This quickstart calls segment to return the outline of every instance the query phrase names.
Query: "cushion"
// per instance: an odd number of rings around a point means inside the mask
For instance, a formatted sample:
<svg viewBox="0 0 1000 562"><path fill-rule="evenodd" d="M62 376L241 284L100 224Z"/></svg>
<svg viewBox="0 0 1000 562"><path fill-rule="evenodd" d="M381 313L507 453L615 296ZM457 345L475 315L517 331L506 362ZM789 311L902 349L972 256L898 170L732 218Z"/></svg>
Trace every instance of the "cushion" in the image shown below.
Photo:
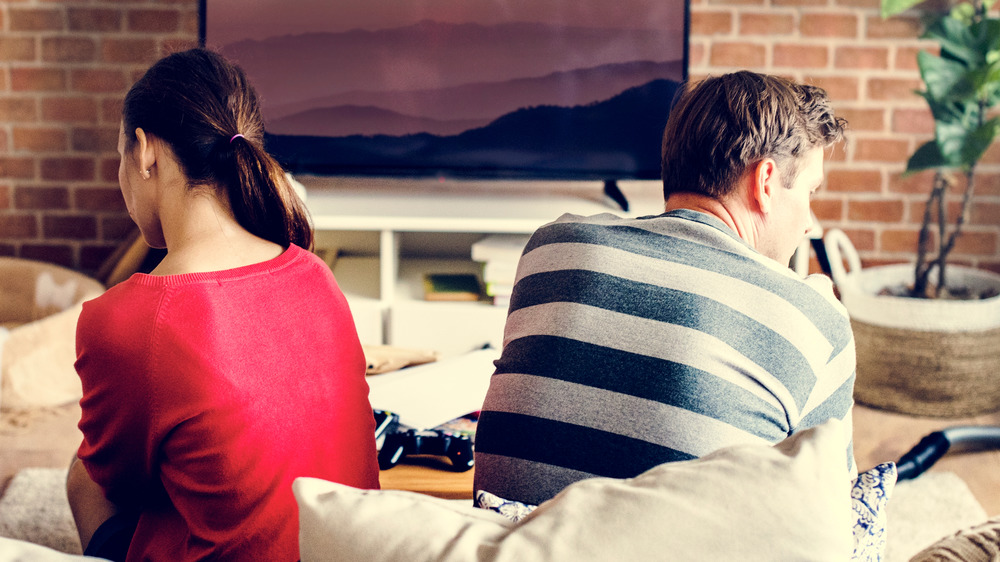
<svg viewBox="0 0 1000 562"><path fill-rule="evenodd" d="M852 485L851 495L854 518L853 525L854 551L851 560L855 562L871 562L880 561L885 558L886 547L887 503L896 482L897 472L895 463L887 462L861 473ZM537 506L504 499L480 489L475 495L473 503L476 507L493 511L502 515L512 522L517 523L533 511Z"/></svg>
<svg viewBox="0 0 1000 562"><path fill-rule="evenodd" d="M840 561L849 559L853 548L849 474L845 461L847 434L841 421L833 420L799 433L774 446L744 445L725 448L696 460L662 464L632 479L593 478L574 483L516 524L493 511L403 491L369 491L309 478L296 479L293 487L300 510L300 552L303 562L372 559L388 561L450 560L569 560L580 561L662 559L667 552L672 559Z"/></svg>
<svg viewBox="0 0 1000 562"><path fill-rule="evenodd" d="M851 492L852 508L854 517L853 524L854 552L851 560L858 562L877 562L885 559L886 549L887 504L896 483L897 473L895 462L887 462L879 465L867 471L860 473L852 486Z"/></svg>

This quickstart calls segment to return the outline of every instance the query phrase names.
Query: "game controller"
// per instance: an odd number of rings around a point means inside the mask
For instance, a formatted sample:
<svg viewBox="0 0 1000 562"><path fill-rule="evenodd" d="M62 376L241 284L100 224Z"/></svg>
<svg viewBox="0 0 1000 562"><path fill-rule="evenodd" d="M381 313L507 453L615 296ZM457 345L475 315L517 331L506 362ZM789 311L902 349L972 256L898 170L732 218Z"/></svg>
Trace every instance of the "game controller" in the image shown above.
<svg viewBox="0 0 1000 562"><path fill-rule="evenodd" d="M473 442L468 436L441 430L430 430L420 431L411 429L387 434L378 456L378 462L381 470L386 470L393 467L407 455L434 455L447 457L451 462L452 471L463 472L472 468L474 464L473 449Z"/></svg>

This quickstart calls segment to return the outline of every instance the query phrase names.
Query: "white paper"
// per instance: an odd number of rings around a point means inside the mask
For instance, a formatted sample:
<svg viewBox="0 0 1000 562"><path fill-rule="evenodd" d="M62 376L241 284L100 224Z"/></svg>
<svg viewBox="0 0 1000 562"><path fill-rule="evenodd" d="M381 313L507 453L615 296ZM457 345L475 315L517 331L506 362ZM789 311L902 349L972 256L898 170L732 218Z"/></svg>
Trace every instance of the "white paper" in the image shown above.
<svg viewBox="0 0 1000 562"><path fill-rule="evenodd" d="M493 362L501 355L497 349L488 348L450 357L431 363L406 368L401 370L367 377L370 390L369 399L373 408L392 412L400 416L400 423L418 429L429 429L451 420L481 409L494 369Z"/></svg>

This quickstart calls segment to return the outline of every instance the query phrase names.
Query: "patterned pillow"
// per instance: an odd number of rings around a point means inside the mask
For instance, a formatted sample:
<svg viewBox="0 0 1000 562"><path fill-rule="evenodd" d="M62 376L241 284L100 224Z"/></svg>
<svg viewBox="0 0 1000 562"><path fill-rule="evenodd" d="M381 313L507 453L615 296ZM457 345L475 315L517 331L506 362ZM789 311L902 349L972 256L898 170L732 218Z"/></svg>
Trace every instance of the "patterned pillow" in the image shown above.
<svg viewBox="0 0 1000 562"><path fill-rule="evenodd" d="M857 479L853 482L851 491L852 509L854 518L853 525L854 549L851 562L880 562L884 559L886 548L886 507L897 479L896 463L888 462L859 474ZM475 495L474 502L475 507L490 510L498 513L514 523L519 522L537 507L519 502L504 499L480 489Z"/></svg>
<svg viewBox="0 0 1000 562"><path fill-rule="evenodd" d="M474 502L475 507L494 511L504 516L513 523L519 522L534 510L537 506L504 499L483 490L478 490L475 495Z"/></svg>
<svg viewBox="0 0 1000 562"><path fill-rule="evenodd" d="M887 504L897 480L897 468L893 461L879 465L865 472L859 474L852 487L851 493L853 516L854 552L851 561L864 562L879 562L883 560L886 552L886 542Z"/></svg>

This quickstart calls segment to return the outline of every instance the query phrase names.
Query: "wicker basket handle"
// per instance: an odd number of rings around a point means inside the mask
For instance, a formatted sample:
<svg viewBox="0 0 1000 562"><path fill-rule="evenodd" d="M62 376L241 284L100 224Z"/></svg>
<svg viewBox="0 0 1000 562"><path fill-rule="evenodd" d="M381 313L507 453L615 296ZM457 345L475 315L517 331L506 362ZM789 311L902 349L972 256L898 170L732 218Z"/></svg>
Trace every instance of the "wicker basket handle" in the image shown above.
<svg viewBox="0 0 1000 562"><path fill-rule="evenodd" d="M831 275L835 284L841 286L849 282L847 274L860 272L862 268L859 256L854 246L847 235L841 229L830 229L825 233L824 244L830 264ZM848 268L844 268L846 260Z"/></svg>

